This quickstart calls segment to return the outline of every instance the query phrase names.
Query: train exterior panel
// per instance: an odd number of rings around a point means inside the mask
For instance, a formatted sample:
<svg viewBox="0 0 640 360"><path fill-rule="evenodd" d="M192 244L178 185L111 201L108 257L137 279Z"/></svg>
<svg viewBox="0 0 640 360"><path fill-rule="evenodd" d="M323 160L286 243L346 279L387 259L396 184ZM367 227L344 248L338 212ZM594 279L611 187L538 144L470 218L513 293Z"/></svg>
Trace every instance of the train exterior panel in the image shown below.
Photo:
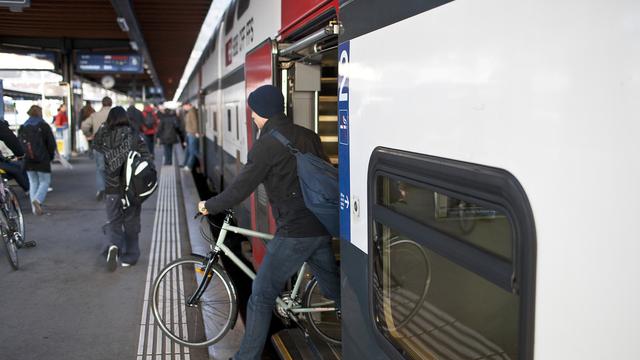
<svg viewBox="0 0 640 360"><path fill-rule="evenodd" d="M639 359L638 347L632 346L640 318L634 302L640 292L636 279L640 269L635 257L640 248L634 228L620 225L632 223L640 208L636 199L640 198L640 166L626 155L639 153L636 97L640 92L638 26L632 25L640 16L640 4L628 0L615 3L530 1L518 3L456 0L430 3L432 8L365 30L361 24L371 11L394 17L393 3L359 6L364 1L344 2L341 13L347 34L341 38L340 94L348 95L348 132L350 231L342 247L343 307L343 354L345 358L471 358L471 354L494 354L495 358L542 359ZM481 271L482 263L465 262L447 252L447 245L422 242L428 261L430 287L421 310L406 324L390 315L403 307L383 295L393 290L375 281L393 283L393 268L388 268L392 280L370 274L393 263L393 243L384 251L384 237L407 239L410 229L394 229L395 224L416 224L415 219L436 229L453 219L461 229L447 228L446 240L462 243L494 226L495 243L460 246L489 259L495 258L513 266L513 277L520 285L500 290L499 282ZM465 192L441 179L436 172L452 168L452 184L458 170L471 169L464 186L482 185L483 174L494 171L504 177L504 184L520 185L524 195L522 204L486 202L483 193ZM530 235L515 236L522 224L512 206L529 207L536 224ZM511 228L506 250L497 249L499 224ZM381 158L398 157L398 168L376 165L376 152ZM517 331L517 338L492 326ZM432 174L414 166L422 160ZM473 326L488 308L484 324ZM421 203L411 199L411 193L422 194ZM435 289L449 291L443 300ZM446 206L458 196L456 208Z"/></svg>

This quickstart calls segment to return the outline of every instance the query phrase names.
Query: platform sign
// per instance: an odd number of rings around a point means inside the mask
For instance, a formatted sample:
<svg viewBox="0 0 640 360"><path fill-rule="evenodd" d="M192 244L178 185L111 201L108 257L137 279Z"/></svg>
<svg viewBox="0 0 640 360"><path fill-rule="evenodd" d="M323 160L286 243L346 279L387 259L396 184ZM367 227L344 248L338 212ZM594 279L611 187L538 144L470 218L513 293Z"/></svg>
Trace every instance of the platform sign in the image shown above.
<svg viewBox="0 0 640 360"><path fill-rule="evenodd" d="M348 67L350 59L350 42L344 42L339 45L339 59L338 104L338 117L339 163L340 206L340 236L342 240L350 241L350 215L351 211L350 207L350 184L349 139L349 80Z"/></svg>
<svg viewBox="0 0 640 360"><path fill-rule="evenodd" d="M136 54L106 54L84 53L79 53L76 58L76 71L79 73L87 73L91 72L98 73L143 73L144 70L141 56Z"/></svg>

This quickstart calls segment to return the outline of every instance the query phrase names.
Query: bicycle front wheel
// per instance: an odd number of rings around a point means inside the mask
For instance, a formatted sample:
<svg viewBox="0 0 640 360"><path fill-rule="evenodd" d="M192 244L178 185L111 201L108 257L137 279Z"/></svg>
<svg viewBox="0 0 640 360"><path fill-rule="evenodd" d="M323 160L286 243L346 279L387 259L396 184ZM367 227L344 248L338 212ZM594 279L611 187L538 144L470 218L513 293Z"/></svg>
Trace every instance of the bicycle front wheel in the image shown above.
<svg viewBox="0 0 640 360"><path fill-rule="evenodd" d="M170 263L161 271L154 284L152 296L152 310L157 323L161 330L172 340L183 345L195 347L204 347L216 343L234 326L237 313L236 293L233 285L225 271L215 264L210 274L206 275L210 281L200 298L192 304L188 303L193 294L195 294L201 282L205 280L206 259L202 257L187 256Z"/></svg>
<svg viewBox="0 0 640 360"><path fill-rule="evenodd" d="M10 201L9 204L13 213L16 228L15 230L19 232L21 236L23 241L26 237L24 221L23 214L20 205L19 201L16 195L11 189L7 189L8 191Z"/></svg>
<svg viewBox="0 0 640 360"><path fill-rule="evenodd" d="M17 271L19 267L18 256L18 250L17 245L15 241L6 230L4 227L0 226L0 235L3 239L5 245L6 253L12 268Z"/></svg>

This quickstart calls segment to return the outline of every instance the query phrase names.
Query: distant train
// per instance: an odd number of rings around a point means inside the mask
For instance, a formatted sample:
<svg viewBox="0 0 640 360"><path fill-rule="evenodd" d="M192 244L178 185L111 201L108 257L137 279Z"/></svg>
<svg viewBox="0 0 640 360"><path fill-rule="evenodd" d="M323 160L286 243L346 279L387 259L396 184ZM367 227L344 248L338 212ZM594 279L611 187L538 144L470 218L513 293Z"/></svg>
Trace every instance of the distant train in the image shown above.
<svg viewBox="0 0 640 360"><path fill-rule="evenodd" d="M246 105L247 94L264 83L279 86L285 95L287 110L296 123L317 131L331 160L340 168L341 206L342 357L350 359L640 359L640 349L634 345L640 331L640 312L636 303L640 295L640 240L633 225L640 215L640 105L640 2L628 0L607 3L591 1L406 0L393 2L376 0L234 0L230 5L180 100L194 102L200 110L204 135L201 155L209 181L218 191L230 183L246 161L247 153L258 135ZM243 223L263 232L276 230L262 186L237 210ZM254 265L258 266L265 251L259 242L253 242Z"/></svg>

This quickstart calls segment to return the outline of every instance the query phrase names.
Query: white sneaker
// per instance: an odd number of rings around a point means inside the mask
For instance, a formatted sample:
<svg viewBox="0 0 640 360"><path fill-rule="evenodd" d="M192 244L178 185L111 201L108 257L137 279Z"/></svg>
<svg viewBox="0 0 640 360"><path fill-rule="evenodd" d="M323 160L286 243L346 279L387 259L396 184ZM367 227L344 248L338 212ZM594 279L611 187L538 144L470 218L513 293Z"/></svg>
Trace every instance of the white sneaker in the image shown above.
<svg viewBox="0 0 640 360"><path fill-rule="evenodd" d="M131 267L132 265L128 263L123 262L122 264L121 262L121 266L124 267Z"/></svg>
<svg viewBox="0 0 640 360"><path fill-rule="evenodd" d="M187 166L185 166L181 168L183 169L181 170L189 172L192 170Z"/></svg>

